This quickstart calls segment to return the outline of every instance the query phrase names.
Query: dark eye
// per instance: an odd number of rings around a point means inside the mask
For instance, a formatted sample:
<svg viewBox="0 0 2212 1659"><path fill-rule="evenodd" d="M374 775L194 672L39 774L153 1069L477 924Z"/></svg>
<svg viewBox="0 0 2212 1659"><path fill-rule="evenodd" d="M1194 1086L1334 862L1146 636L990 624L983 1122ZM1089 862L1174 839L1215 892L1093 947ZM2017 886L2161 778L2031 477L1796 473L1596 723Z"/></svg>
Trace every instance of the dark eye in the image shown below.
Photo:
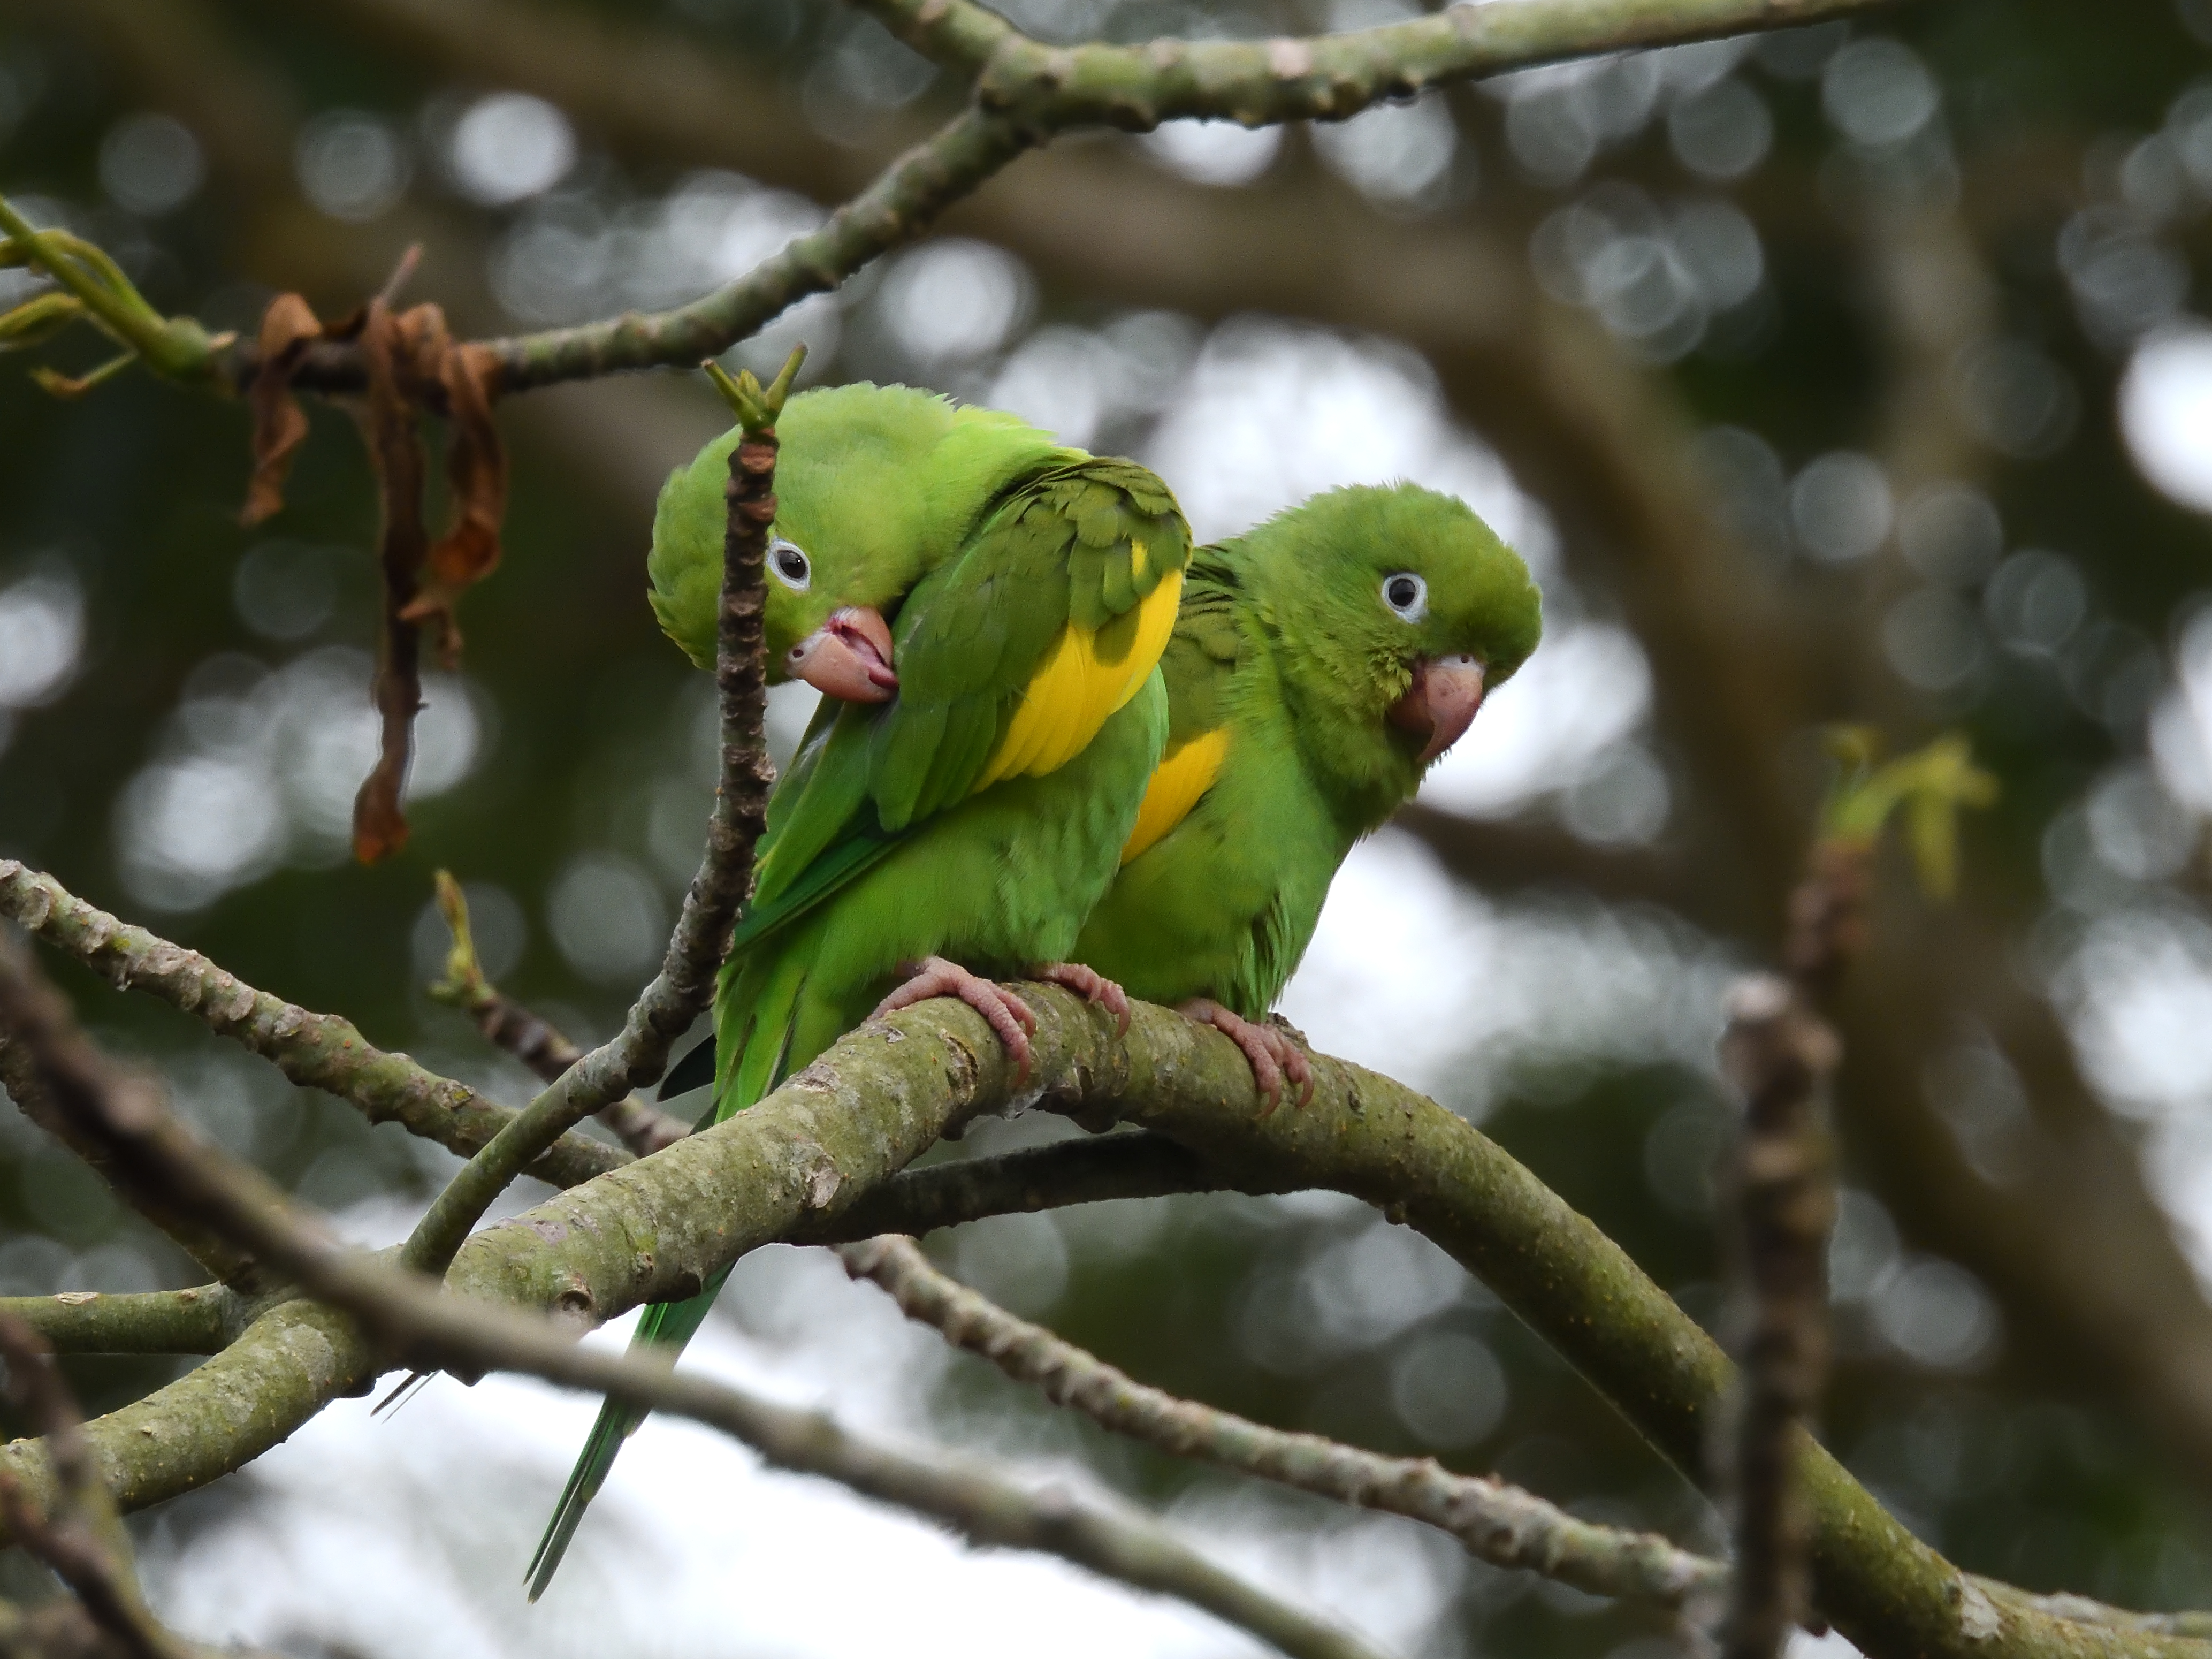
<svg viewBox="0 0 2212 1659"><path fill-rule="evenodd" d="M769 566L780 581L793 591L805 592L811 585L811 563L806 553L795 544L781 538L771 541L768 552Z"/></svg>
<svg viewBox="0 0 2212 1659"><path fill-rule="evenodd" d="M1425 581L1418 574L1402 572L1386 576L1382 586L1382 594L1386 605L1402 619L1409 623L1418 623L1425 617L1427 607L1427 590Z"/></svg>

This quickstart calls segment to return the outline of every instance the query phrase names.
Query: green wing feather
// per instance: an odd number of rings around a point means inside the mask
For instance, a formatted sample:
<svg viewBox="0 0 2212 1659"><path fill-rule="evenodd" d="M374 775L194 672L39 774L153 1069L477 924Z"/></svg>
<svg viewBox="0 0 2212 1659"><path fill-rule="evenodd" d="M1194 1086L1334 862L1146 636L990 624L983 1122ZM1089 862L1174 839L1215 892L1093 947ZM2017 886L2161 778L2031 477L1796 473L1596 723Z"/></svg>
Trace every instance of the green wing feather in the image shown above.
<svg viewBox="0 0 2212 1659"><path fill-rule="evenodd" d="M1237 623L1237 609L1243 597L1237 568L1218 548L1206 547L1194 552L1174 632L1161 661L1170 699L1170 750L1228 724L1230 684L1250 647Z"/></svg>
<svg viewBox="0 0 2212 1659"><path fill-rule="evenodd" d="M1181 570L1189 559L1189 535L1167 486L1131 462L1091 460L1052 469L1008 490L961 553L918 584L901 610L893 632L901 693L890 705L824 705L772 805L753 900L738 927L737 945L751 945L808 913L892 850L904 833L972 793L1037 669L1070 622L1097 631L1129 615L1169 570ZM1146 546L1145 570L1133 574L1132 547Z"/></svg>
<svg viewBox="0 0 2212 1659"><path fill-rule="evenodd" d="M917 585L894 628L901 695L876 726L869 784L882 824L894 830L939 811L970 793L1001 740L1026 688L1069 623L1098 634L1133 611L1169 570L1182 571L1189 558L1189 534L1171 494L1156 476L1128 461L1090 459L1043 472L1007 492L961 555ZM1134 570L1133 548L1145 546L1144 569Z"/></svg>

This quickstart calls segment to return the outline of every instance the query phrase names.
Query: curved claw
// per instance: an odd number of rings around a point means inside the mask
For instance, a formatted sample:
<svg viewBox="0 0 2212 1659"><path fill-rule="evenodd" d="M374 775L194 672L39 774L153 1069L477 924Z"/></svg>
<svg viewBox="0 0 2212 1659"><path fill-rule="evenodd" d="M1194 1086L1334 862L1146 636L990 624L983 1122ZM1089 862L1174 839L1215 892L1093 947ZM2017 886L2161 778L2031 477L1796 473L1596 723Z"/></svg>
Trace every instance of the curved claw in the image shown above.
<svg viewBox="0 0 2212 1659"><path fill-rule="evenodd" d="M1027 1035L1036 1028L1034 1013L1018 996L944 957L930 957L919 962L901 963L898 970L908 977L878 1004L872 1017L878 1018L938 996L953 996L980 1013L1000 1038L1015 1067L1017 1086L1027 1081L1033 1057Z"/></svg>
<svg viewBox="0 0 2212 1659"><path fill-rule="evenodd" d="M1099 974L1094 969L1081 963L1053 963L1036 965L1030 969L1029 976L1043 982L1057 983L1079 994L1090 1002L1105 1008L1117 1018L1117 1034L1126 1036L1131 1025L1130 1001L1121 986Z"/></svg>
<svg viewBox="0 0 2212 1659"><path fill-rule="evenodd" d="M1261 1115L1268 1115L1280 1104L1285 1078L1297 1089L1297 1105L1310 1103L1315 1089L1310 1063L1305 1053L1285 1031L1274 1025L1249 1022L1210 999L1198 997L1178 1006L1178 1012L1229 1036L1243 1051L1253 1073L1255 1086L1267 1103Z"/></svg>

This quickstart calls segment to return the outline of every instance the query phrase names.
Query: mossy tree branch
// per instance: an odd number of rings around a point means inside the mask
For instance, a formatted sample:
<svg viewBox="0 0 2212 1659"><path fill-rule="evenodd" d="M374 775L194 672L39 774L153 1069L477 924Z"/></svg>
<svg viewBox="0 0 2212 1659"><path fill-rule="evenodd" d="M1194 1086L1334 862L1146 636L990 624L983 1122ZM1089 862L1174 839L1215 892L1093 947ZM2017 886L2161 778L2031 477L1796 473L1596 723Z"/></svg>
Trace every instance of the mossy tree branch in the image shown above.
<svg viewBox="0 0 2212 1659"><path fill-rule="evenodd" d="M1297 119L1341 119L1386 99L1407 96L1434 85L1574 57L1798 25L1869 9L1868 0L1526 0L1504 8L1459 3L1429 16L1331 35L1251 41L1158 40L1141 45L1048 46L1033 40L974 0L857 0L911 47L972 77L978 105L1042 132L1106 125L1141 131L1176 118L1222 118L1253 127Z"/></svg>
<svg viewBox="0 0 2212 1659"><path fill-rule="evenodd" d="M1023 987L1039 1022L1032 1053L1045 1103L1094 1128L1127 1121L1170 1136L1211 1167L1274 1187L1327 1187L1366 1199L1445 1247L1562 1353L1679 1469L1698 1477L1708 1425L1734 1374L1717 1346L1609 1240L1467 1122L1387 1078L1321 1056L1315 1101L1299 1111L1261 1115L1247 1064L1230 1042L1170 1012L1139 1006L1126 1038L1106 1015L1055 987ZM1015 1098L1003 1051L977 1014L939 1000L864 1025L750 1111L473 1236L454 1260L448 1287L477 1299L601 1321L641 1302L683 1296L749 1249L836 1218L949 1128ZM2124 1654L2209 1659L2212 1645L2133 1625L2057 1617L2029 1598L1973 1582L1908 1533L1826 1452L1802 1442L1799 1469L1814 1525L1815 1606L1865 1650L1974 1659ZM377 1352L350 1322L319 1304L298 1301L268 1312L234 1345L177 1384L88 1426L119 1502L128 1508L189 1489L245 1462L394 1358ZM21 1464L21 1445L0 1452L0 1467Z"/></svg>
<svg viewBox="0 0 2212 1659"><path fill-rule="evenodd" d="M1370 1649L1344 1632L1223 1571L1144 1517L1057 1488L1034 1492L972 1461L901 1452L853 1437L823 1414L793 1409L696 1376L675 1375L664 1360L584 1349L547 1318L444 1296L433 1283L334 1242L255 1169L195 1140L163 1108L145 1079L107 1067L13 948L0 944L0 1026L30 1054L42 1088L134 1188L162 1188L198 1220L352 1318L378 1350L417 1365L517 1370L706 1423L742 1440L783 1468L827 1476L863 1493L951 1523L975 1545L1043 1550L1139 1588L1184 1599L1267 1641L1293 1659L1376 1659ZM136 1659L191 1659L146 1613L124 1558L48 1527L14 1470L0 1464L0 1510L15 1537L54 1565L102 1623L135 1638ZM46 1426L51 1491L71 1510L96 1510L116 1541L123 1536L88 1441L72 1412ZM0 1346L23 1387L21 1352L46 1351L27 1329L0 1322Z"/></svg>
<svg viewBox="0 0 2212 1659"><path fill-rule="evenodd" d="M0 1297L0 1317L16 1320L58 1353L215 1354L240 1334L235 1315L248 1301L223 1286L212 1285L173 1291L121 1293L65 1291L52 1296Z"/></svg>
<svg viewBox="0 0 2212 1659"><path fill-rule="evenodd" d="M100 910L17 860L0 859L0 915L94 969L118 988L143 991L201 1020L216 1031L268 1060L295 1084L322 1089L351 1105L374 1123L393 1121L466 1158L482 1148L515 1113L451 1079L428 1071L405 1054L380 1051L342 1017L314 1013L254 988L203 957ZM583 1136L568 1135L541 1155L528 1172L554 1186L570 1186L622 1165L629 1155Z"/></svg>

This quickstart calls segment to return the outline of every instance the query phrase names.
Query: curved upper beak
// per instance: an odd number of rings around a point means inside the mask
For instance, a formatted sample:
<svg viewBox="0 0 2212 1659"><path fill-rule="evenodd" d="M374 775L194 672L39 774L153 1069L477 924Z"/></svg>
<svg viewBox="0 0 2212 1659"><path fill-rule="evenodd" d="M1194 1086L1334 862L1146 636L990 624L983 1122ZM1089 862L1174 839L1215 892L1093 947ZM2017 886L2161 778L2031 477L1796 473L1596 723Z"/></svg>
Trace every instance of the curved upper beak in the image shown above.
<svg viewBox="0 0 2212 1659"><path fill-rule="evenodd" d="M888 702L897 693L898 679L892 665L892 636L880 612L869 607L844 607L833 613L822 626L792 647L784 657L784 669L793 678L810 684L826 696L848 702L869 703Z"/></svg>
<svg viewBox="0 0 2212 1659"><path fill-rule="evenodd" d="M1483 664L1474 657L1462 654L1419 660L1414 665L1411 686L1389 709L1390 723L1426 738L1417 760L1424 765L1441 756L1467 731L1480 705L1485 691Z"/></svg>

